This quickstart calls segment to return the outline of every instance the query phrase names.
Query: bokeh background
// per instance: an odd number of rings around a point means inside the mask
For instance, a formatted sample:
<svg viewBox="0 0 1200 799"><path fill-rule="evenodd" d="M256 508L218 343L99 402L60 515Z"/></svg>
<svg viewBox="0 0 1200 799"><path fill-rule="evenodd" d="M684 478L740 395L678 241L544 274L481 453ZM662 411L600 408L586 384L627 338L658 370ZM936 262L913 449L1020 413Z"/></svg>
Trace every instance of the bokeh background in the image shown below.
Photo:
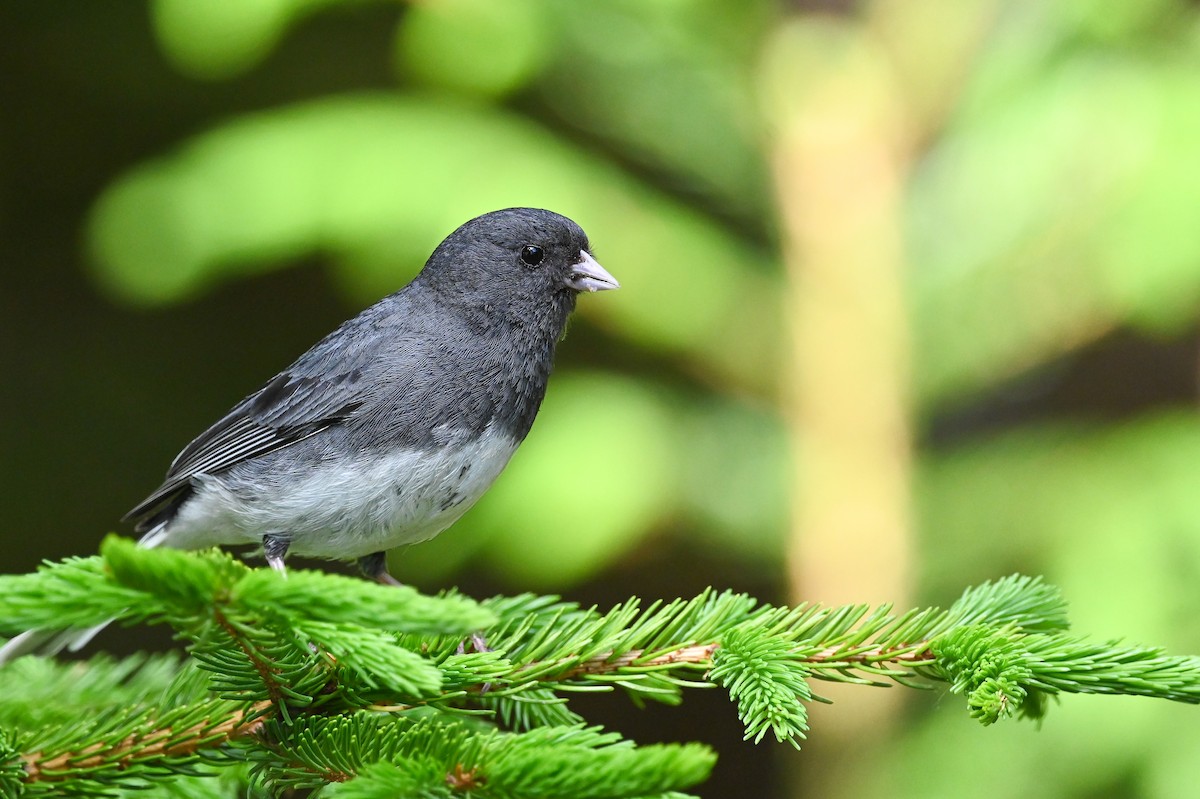
<svg viewBox="0 0 1200 799"><path fill-rule="evenodd" d="M26 572L42 560L87 553L156 482L181 445L351 313L405 283L440 238L470 216L508 205L546 206L579 220L623 290L581 300L542 413L529 439L494 490L448 534L392 558L393 572L424 589L557 592L586 603L695 594L708 584L747 590L768 601L948 603L967 585L1016 571L1043 574L1066 591L1078 632L1200 651L1200 416L1196 415L1200 292L1200 4L1183 0L504 0L233 0L72 3L8 0L0 6L0 529L4 572ZM633 709L623 697L588 698L579 708L641 741L704 739L722 751L707 797L1177 797L1200 785L1200 719L1193 708L1135 699L1068 697L1043 723L978 727L946 692L830 688L804 750L741 742L734 712L717 692L694 692L680 708Z"/></svg>

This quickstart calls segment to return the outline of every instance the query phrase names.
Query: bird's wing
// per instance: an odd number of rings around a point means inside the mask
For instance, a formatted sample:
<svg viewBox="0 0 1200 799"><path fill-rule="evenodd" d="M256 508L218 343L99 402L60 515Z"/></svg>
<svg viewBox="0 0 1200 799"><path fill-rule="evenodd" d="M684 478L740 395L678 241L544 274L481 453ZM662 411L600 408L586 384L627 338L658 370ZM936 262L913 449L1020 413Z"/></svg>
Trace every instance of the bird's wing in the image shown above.
<svg viewBox="0 0 1200 799"><path fill-rule="evenodd" d="M125 515L124 520L139 519L138 530L157 521L161 511L170 506L190 488L192 478L198 474L220 472L240 462L289 446L346 420L362 403L352 392L340 389L359 380L359 370L351 369L332 374L315 374L311 369L293 369L283 372L236 406L225 416L185 447L174 460L161 486Z"/></svg>

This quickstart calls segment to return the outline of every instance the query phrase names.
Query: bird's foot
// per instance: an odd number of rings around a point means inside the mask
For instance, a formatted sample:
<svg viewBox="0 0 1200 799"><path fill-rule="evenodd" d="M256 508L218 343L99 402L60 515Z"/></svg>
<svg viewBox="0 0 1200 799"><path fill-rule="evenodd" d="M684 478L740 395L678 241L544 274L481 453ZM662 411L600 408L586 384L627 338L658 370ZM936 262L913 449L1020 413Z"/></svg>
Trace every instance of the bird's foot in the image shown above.
<svg viewBox="0 0 1200 799"><path fill-rule="evenodd" d="M477 653L484 653L493 651L488 645L486 639L482 633L478 632L472 633L467 641L460 642L456 650L456 654L465 654L467 651L467 644L469 640L471 651Z"/></svg>
<svg viewBox="0 0 1200 799"><path fill-rule="evenodd" d="M387 570L387 551L379 551L358 559L357 563L362 575L383 585L394 586L403 586L402 582L393 577Z"/></svg>
<svg viewBox="0 0 1200 799"><path fill-rule="evenodd" d="M270 567L286 578L286 570L284 559L290 545L290 540L283 536L268 534L263 537L263 549L265 557Z"/></svg>

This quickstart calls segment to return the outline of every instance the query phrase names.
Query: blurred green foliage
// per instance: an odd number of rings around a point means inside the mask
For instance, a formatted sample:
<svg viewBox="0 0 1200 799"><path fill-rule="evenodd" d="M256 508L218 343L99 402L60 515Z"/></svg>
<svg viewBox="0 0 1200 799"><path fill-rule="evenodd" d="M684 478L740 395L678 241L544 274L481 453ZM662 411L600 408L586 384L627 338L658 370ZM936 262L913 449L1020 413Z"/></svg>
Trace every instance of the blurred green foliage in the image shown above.
<svg viewBox="0 0 1200 799"><path fill-rule="evenodd" d="M1200 7L1184 0L914 0L782 5L728 0L445 0L397 5L392 46L366 55L386 65L392 85L270 103L230 103L219 121L185 133L166 152L141 156L95 200L86 229L95 280L115 301L141 308L180 307L218 286L319 253L355 308L401 286L442 236L472 215L508 205L540 205L576 217L624 290L580 305L581 317L561 351L569 365L577 342L595 366L560 370L530 439L494 491L452 532L395 559L396 571L418 581L480 563L519 587L551 589L598 575L650 541L668 536L777 573L789 519L789 457L780 407L786 389L787 317L764 100L781 88L763 83L762 62L780 28L809 25L817 4L869 32L895 71L898 99L912 118L912 163L902 198L918 448L914 490L922 593L944 600L967 583L1016 570L1048 574L1065 589L1080 630L1129 629L1178 651L1200 651L1200 494L1195 485L1200 444L1193 375L1183 391L1161 386L1167 366L1138 360L1185 341L1170 366L1192 374L1200 297ZM855 778L864 795L936 795L929 772L947 795L986 783L992 796L1176 796L1200 778L1193 752L1200 729L1191 709L1132 702L1074 702L1040 732L1021 726L982 733L953 713L913 721L879 768ZM363 0L155 0L148 4L161 53L189 79L229 83L263 71L296 30L356 12ZM1082 366L1112 352L1101 380L1070 385ZM1123 337L1145 342L1131 354L1112 343Z"/></svg>

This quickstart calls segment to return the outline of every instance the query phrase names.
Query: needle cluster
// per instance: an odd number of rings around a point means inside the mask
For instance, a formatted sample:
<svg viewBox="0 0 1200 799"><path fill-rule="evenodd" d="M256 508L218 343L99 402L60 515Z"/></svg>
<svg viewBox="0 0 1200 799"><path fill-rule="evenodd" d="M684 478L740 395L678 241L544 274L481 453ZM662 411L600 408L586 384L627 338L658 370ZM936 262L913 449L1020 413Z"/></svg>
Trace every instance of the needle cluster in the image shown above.
<svg viewBox="0 0 1200 799"><path fill-rule="evenodd" d="M1132 694L1200 703L1200 660L1114 643L1090 642L1067 632L1065 605L1056 589L1035 578L1014 576L969 589L952 607L894 613L890 607L771 607L743 594L708 590L691 599L644 605L635 598L605 611L531 594L477 601L451 592L435 596L320 572L255 570L221 552L148 551L111 537L97 556L48 564L33 574L0 578L0 635L32 628L87 628L113 618L124 625L167 624L186 645L186 655L99 656L72 664L28 656L0 668L0 796L118 796L153 785L165 795L209 798L277 794L287 789L317 789L333 797L669 797L704 781L715 755L700 744L638 746L618 734L590 726L568 706L573 692L620 690L636 701L679 703L688 688L722 687L736 704L748 740L774 739L796 745L808 734L807 703L818 699L815 680L923 687L942 684L966 696L970 714L985 724L1014 716L1041 717L1048 696L1064 693Z"/></svg>

